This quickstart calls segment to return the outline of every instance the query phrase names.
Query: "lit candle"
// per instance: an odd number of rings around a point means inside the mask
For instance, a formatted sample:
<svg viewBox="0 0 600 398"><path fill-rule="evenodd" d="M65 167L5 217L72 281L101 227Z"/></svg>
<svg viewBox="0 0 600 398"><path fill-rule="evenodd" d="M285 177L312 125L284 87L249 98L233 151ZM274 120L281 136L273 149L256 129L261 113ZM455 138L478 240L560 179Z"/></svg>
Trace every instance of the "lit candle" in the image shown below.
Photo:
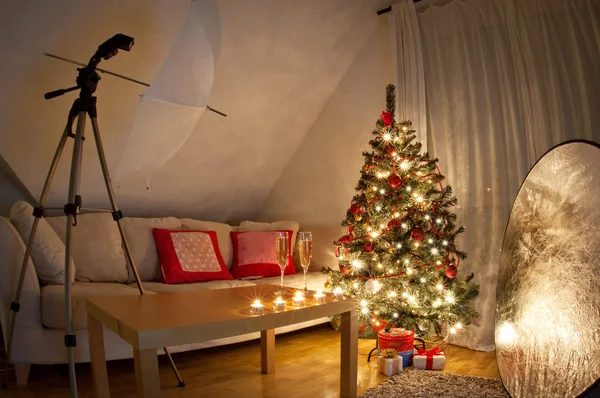
<svg viewBox="0 0 600 398"><path fill-rule="evenodd" d="M251 305L251 310L258 313L262 312L264 308L264 305L259 301L261 300L256 299Z"/></svg>
<svg viewBox="0 0 600 398"><path fill-rule="evenodd" d="M326 295L325 297L325 295L322 291L318 290L313 296L316 303L324 303Z"/></svg>
<svg viewBox="0 0 600 398"><path fill-rule="evenodd" d="M333 292L337 299L338 299L342 298L343 294L343 289L340 287L336 287Z"/></svg>
<svg viewBox="0 0 600 398"><path fill-rule="evenodd" d="M302 293L303 292L297 291L294 297L293 298L293 302L294 306L302 306L304 303L305 298L304 297Z"/></svg>
<svg viewBox="0 0 600 398"><path fill-rule="evenodd" d="M273 306L275 310L284 310L286 306L286 302L281 296L277 296L274 302L273 301Z"/></svg>

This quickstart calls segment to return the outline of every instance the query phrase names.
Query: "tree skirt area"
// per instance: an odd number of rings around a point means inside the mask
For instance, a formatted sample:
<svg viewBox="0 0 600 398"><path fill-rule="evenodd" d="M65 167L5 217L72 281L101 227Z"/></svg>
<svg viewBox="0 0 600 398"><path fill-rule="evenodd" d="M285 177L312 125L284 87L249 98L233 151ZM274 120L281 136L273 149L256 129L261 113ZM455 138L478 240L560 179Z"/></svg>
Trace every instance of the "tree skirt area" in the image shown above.
<svg viewBox="0 0 600 398"><path fill-rule="evenodd" d="M444 373L435 371L405 369L401 374L393 376L387 381L374 388L368 390L361 398L393 398L397 397L428 398L434 397L471 398L483 397L488 398L508 398L509 396L502 384L500 379L487 378Z"/></svg>

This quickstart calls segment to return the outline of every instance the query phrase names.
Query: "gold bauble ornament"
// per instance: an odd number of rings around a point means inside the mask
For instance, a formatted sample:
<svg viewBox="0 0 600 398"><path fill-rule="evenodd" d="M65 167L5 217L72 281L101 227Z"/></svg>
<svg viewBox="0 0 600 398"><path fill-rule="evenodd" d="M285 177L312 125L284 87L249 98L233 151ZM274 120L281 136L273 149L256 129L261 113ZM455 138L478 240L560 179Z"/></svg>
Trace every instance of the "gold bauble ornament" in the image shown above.
<svg viewBox="0 0 600 398"><path fill-rule="evenodd" d="M324 288L326 289L330 289L332 285L328 280L326 283L325 281Z"/></svg>
<svg viewBox="0 0 600 398"><path fill-rule="evenodd" d="M394 253L395 251L393 247L389 247L391 248L388 248L388 252L390 253Z"/></svg>
<svg viewBox="0 0 600 398"><path fill-rule="evenodd" d="M361 221L362 219L362 215L358 213L354 215L354 220L357 221Z"/></svg>

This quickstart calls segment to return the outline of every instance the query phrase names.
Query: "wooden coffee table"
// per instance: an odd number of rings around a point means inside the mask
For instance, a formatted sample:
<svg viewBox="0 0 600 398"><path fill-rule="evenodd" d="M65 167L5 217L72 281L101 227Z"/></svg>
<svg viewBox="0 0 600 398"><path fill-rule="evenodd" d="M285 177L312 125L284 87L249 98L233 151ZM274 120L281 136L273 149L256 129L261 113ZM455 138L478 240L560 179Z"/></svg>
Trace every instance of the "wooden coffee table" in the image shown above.
<svg viewBox="0 0 600 398"><path fill-rule="evenodd" d="M305 306L300 308L292 306L291 296L287 297L287 308L283 311L274 311L272 306L273 298L280 287L271 285L254 286L214 290L134 296L113 296L89 297L86 302L92 374L97 398L110 397L103 334L103 325L132 345L134 353L135 373L139 397L161 397L157 352L158 348L204 341L261 331L261 363L262 373L274 373L275 328L334 315L341 314L341 354L340 397L357 397L357 301L351 298L336 299L328 294L325 303L315 304L309 297ZM250 305L258 297L265 306L262 314L257 315L250 312ZM286 289L293 293L295 289Z"/></svg>

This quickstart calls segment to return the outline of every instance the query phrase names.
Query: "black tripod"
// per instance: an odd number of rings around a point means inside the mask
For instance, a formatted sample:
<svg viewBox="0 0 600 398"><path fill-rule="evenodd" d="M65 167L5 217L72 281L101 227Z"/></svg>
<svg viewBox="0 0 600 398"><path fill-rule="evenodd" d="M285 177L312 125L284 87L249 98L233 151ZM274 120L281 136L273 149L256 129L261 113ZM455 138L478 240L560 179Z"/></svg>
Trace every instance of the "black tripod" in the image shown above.
<svg viewBox="0 0 600 398"><path fill-rule="evenodd" d="M102 59L108 59L115 55L119 49L129 51L133 45L133 38L118 33L99 47L87 66L78 69L77 86L44 94L46 99L54 98L68 92L80 89L79 97L74 102L69 112L66 126L61 137L40 196L39 205L34 210L33 215L35 216L29 236L16 291L15 298L10 307L13 313L8 331L7 342L7 356L3 386L6 389L11 348L17 314L21 308L19 303L28 262L39 220L44 214L44 204L61 155L68 138L74 138L68 195L68 203L63 207L67 218L65 250L65 296L66 324L65 345L67 349L72 397L78 397L73 354L73 349L76 345L76 336L72 333L71 316L71 270L70 263L72 246L71 245L72 227L77 226L77 216L81 210L92 212L100 210L82 208L82 202L79 192L86 114L90 118L98 155L112 210L104 210L112 213L113 218L117 224L126 258L131 267L141 296L145 293L125 235L121 220L123 216L117 205L105 157L98 126L96 104L97 98L93 96L100 78L95 68ZM181 388L185 385L166 347L165 351ZM72 128L77 119L76 131L73 135Z"/></svg>

